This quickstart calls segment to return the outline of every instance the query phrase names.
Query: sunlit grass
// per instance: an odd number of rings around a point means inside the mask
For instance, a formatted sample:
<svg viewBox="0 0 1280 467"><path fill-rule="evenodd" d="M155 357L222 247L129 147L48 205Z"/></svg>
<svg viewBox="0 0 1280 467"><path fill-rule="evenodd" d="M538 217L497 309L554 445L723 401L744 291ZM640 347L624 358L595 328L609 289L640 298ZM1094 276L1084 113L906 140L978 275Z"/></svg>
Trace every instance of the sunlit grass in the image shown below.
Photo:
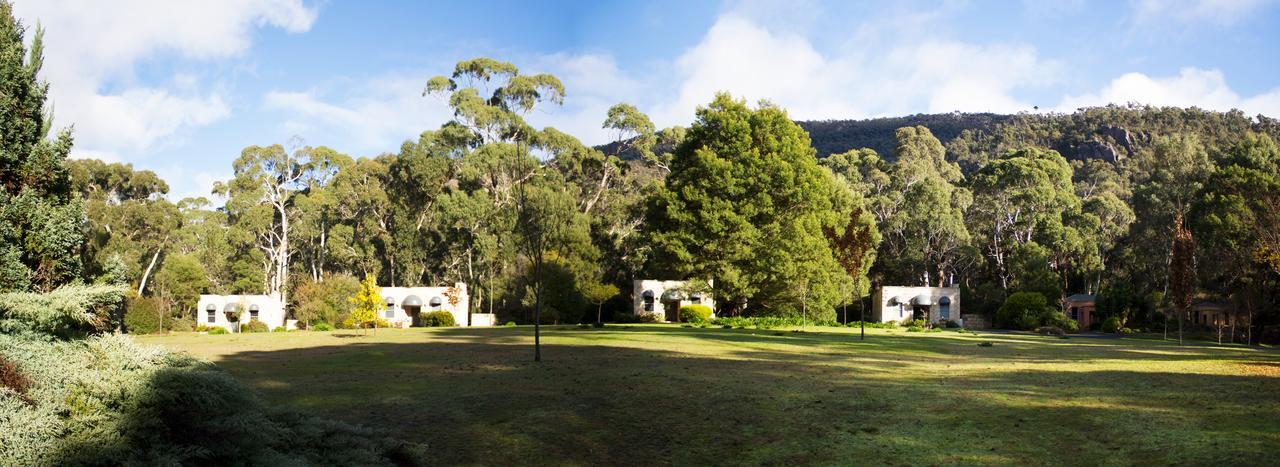
<svg viewBox="0 0 1280 467"><path fill-rule="evenodd" d="M365 335L350 331L212 336L190 334L142 339L212 359L260 390L267 400L388 429L395 436L430 443L440 463L533 464L666 463L689 464L819 463L896 464L967 463L1046 464L1253 464L1270 461L1280 444L1280 355L1274 350L1214 345L1177 346L1175 342L1147 339L1058 338L1019 334L906 333L900 330L867 329L867 340L858 340L858 329L817 328L774 330L691 328L666 325L635 325L588 329L549 327L544 332L544 363L532 363L532 329L524 327L383 330Z"/></svg>

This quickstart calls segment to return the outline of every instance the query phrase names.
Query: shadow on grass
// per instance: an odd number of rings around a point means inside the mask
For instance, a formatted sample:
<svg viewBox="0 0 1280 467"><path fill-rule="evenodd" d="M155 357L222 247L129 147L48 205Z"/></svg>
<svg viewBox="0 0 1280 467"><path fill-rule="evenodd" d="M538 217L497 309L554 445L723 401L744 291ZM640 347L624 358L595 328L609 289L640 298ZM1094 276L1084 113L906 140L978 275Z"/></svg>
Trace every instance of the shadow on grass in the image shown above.
<svg viewBox="0 0 1280 467"><path fill-rule="evenodd" d="M359 342L275 351L241 352L224 356L219 363L272 400L319 414L387 429L401 437L428 444L439 464L589 464L1032 463L1257 463L1280 447L1280 420L1264 414L1280 412L1280 380L1263 376L1211 375L1160 369L1090 371L1093 361L1139 359L1155 365L1217 360L1276 359L1276 355L1107 341L1082 343L1033 336L877 334L859 342L855 334L832 332L785 332L638 326L585 330L549 327L544 338L545 363L533 364L528 328L455 328L421 333L421 342L395 343ZM983 369L950 370L948 363L989 362ZM1079 364L1069 369L1027 369L1025 364ZM982 339L998 342L994 348L976 347Z"/></svg>

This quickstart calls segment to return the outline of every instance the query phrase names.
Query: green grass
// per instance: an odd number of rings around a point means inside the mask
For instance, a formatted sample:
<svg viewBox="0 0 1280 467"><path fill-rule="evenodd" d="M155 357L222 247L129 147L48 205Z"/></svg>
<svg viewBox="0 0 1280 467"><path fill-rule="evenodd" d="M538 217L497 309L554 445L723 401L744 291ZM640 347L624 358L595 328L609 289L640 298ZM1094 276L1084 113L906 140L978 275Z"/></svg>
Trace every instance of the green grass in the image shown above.
<svg viewBox="0 0 1280 467"><path fill-rule="evenodd" d="M866 341L858 341L856 329L823 328L804 332L682 327L670 325L633 325L591 329L560 327L544 331L544 363L532 363L532 328L522 327L381 330L367 337L349 331L210 336L191 334L140 338L214 360L273 402L297 406L318 414L389 429L395 436L427 443L439 464L930 464L953 463L1046 464L1260 464L1273 462L1280 448L1280 358L1275 350L1198 344L1185 347L1161 340L982 334L924 333L868 329Z"/></svg>

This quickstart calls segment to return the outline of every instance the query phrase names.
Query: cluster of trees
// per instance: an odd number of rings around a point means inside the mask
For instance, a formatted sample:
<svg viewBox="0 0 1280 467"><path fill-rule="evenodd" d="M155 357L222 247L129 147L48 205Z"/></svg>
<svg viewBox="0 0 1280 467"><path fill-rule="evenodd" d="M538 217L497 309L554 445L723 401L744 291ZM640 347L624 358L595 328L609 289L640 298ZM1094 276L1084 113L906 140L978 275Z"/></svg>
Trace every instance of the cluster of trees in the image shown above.
<svg viewBox="0 0 1280 467"><path fill-rule="evenodd" d="M1167 312L1201 299L1235 300L1259 325L1275 321L1276 283L1280 270L1280 179L1274 120L1190 109L1107 107L1067 115L939 116L948 134L944 142L925 126L907 125L893 131L891 155L866 147L819 157L805 128L767 101L755 107L723 94L699 110L691 127L660 130L637 108L621 103L601 117L617 137L609 144L593 148L554 128L532 128L524 118L538 108L562 104L567 91L554 75L525 75L509 63L483 58L459 62L451 74L429 79L423 95L448 101L455 118L391 153L358 158L296 140L286 145L248 146L234 162L234 177L214 187L223 207L202 198L169 201L165 180L125 164L65 159L72 141L66 130L53 137L42 106L47 86L37 80L40 45L38 33L28 58L19 48L1 54L8 120L0 135L0 289L45 291L75 278L130 283L133 307L157 314L158 327L184 326L200 292L277 294L300 321L336 324L348 319L363 276L389 286L467 282L474 310L526 322L580 322L623 307L633 277L683 278L715 294L722 315L779 315L833 319L836 311L860 303L876 284L962 285L967 312L993 316L1009 295L1034 291L1056 306L1070 293L1100 293L1101 313L1138 327L1163 323ZM1081 151L1105 145L1107 157L1064 157L1061 151ZM879 136L867 145L886 146Z"/></svg>

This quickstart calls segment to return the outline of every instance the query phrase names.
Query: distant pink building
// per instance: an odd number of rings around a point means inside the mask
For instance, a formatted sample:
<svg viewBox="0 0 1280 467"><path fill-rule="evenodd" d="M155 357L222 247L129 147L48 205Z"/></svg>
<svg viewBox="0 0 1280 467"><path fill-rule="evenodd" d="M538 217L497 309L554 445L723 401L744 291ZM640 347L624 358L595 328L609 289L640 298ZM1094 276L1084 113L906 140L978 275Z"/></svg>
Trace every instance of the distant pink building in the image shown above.
<svg viewBox="0 0 1280 467"><path fill-rule="evenodd" d="M1066 313L1068 317L1077 321L1081 330L1088 329L1094 322L1094 312L1096 308L1096 296L1088 294L1074 294L1066 298Z"/></svg>

